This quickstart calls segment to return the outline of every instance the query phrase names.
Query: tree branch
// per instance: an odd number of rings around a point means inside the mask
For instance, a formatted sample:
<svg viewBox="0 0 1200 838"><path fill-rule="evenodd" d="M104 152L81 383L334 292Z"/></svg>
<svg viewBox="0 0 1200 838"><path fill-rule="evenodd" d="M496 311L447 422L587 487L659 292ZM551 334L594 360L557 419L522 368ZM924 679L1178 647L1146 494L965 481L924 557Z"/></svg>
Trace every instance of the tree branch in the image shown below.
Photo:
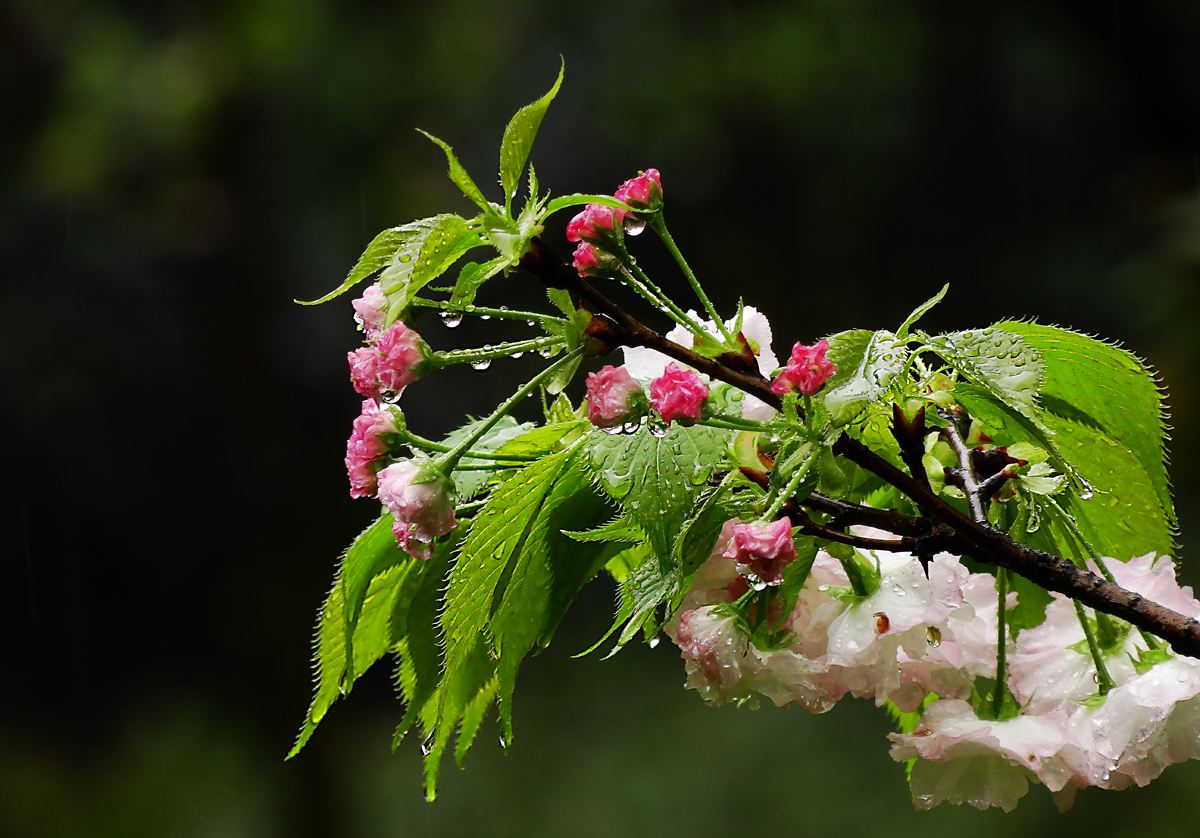
<svg viewBox="0 0 1200 838"><path fill-rule="evenodd" d="M833 454L842 456L886 481L913 500L925 517L914 519L889 510L874 510L814 494L802 501L806 507L839 517L838 525L861 523L905 534L896 542L874 540L881 549L909 549L920 558L934 545L1016 572L1049 591L1058 592L1102 612L1118 617L1167 641L1177 653L1200 659L1200 621L1148 600L1062 558L1027 547L982 521L970 518L931 490L929 486L898 468L845 433L833 446ZM528 252L519 264L549 287L567 290L613 321L616 344L648 347L755 397L779 410L783 402L761 375L736 369L673 342L641 323L582 277L536 236ZM820 529L818 536L832 540L862 539L810 521L810 525Z"/></svg>

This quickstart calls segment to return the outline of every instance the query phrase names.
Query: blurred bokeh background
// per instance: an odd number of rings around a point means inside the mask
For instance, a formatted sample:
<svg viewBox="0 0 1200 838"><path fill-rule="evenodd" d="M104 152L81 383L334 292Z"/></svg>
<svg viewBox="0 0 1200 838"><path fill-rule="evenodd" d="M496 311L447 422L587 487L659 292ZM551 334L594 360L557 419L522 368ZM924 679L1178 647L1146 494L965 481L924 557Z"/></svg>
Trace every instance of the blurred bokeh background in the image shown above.
<svg viewBox="0 0 1200 838"><path fill-rule="evenodd" d="M1193 2L1002 3L572 3L457 0L420 4L245 0L143 4L57 0L9 0L0 9L0 254L0 327L4 674L0 702L0 834L15 836L577 835L908 834L1194 835L1200 765L1177 766L1147 790L1084 793L1066 816L1035 788L1014 816L947 808L923 815L911 810L901 769L887 758L886 719L861 703L815 718L798 711L709 709L682 688L682 667L671 645L631 649L611 661L569 659L608 625L610 591L599 582L581 599L551 650L525 667L516 710L518 739L506 754L486 734L461 772L449 767L436 805L422 802L417 742L387 747L399 711L382 668L333 711L300 759L282 762L309 699L309 634L339 551L376 510L347 498L341 455L357 402L346 381L344 354L357 341L347 304L304 310L290 302L331 288L379 228L466 205L446 179L441 154L411 129L420 126L449 140L480 182L488 182L506 117L546 88L564 55L568 77L533 152L543 184L559 192L608 190L643 166L662 169L674 233L727 310L741 294L773 316L778 346L851 326L891 326L948 280L953 291L926 325L952 329L1022 314L1119 339L1154 363L1171 392L1174 476L1185 540L1200 523L1197 463L1200 279L1200 6ZM434 436L498 401L528 360L422 382L404 398L411 426ZM435 319L422 329L438 347L484 340L487 328L445 330ZM532 283L517 277L488 286L490 302L537 301Z"/></svg>

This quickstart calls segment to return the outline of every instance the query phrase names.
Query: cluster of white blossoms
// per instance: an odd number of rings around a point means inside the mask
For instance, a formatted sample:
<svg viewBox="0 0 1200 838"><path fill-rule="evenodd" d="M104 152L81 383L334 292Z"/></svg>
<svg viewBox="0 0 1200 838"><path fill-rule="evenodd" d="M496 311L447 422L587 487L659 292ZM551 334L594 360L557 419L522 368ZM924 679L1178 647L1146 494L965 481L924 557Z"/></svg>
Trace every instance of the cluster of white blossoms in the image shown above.
<svg viewBox="0 0 1200 838"><path fill-rule="evenodd" d="M1060 808L1069 808L1078 789L1089 786L1112 789L1146 785L1173 763L1200 757L1200 662L1154 648L1132 628L1105 646L1103 661L1114 686L1105 696L1098 695L1098 676L1074 602L1056 594L1048 606L1043 623L1021 631L1014 642L1006 631L1007 684L1020 707L995 719L977 714L971 695L977 678L996 678L999 603L995 576L970 572L954 555L940 554L929 562L927 576L918 560L907 554L873 551L859 553L878 567L879 583L869 595L855 594L840 560L820 552L790 614L771 615L772 627L786 631L785 640L765 650L757 646L730 604L747 589L735 562L725 557L733 530L731 521L698 571L675 619L667 627L686 662L687 683L712 704L764 697L780 707L796 704L814 713L825 712L847 695L922 713L912 732L889 734L893 759L912 761L910 783L915 805L925 810L945 801L1012 810L1034 780L1048 787ZM1184 614L1200 618L1200 601L1176 582L1173 562L1167 557L1142 556L1126 563L1108 562L1119 584ZM1015 606L1017 594L1007 595L1006 608Z"/></svg>

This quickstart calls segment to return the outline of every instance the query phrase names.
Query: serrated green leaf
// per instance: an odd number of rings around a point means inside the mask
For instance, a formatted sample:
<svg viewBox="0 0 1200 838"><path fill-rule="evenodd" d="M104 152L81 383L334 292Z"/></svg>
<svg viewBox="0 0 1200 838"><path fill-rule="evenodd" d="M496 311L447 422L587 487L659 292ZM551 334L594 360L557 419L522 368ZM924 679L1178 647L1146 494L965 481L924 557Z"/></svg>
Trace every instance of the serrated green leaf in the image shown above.
<svg viewBox="0 0 1200 838"><path fill-rule="evenodd" d="M1041 353L1045 366L1041 397L1042 408L1049 414L1096 427L1129 450L1149 478L1172 533L1178 528L1165 463L1165 431L1164 399L1151 371L1134 355L1121 348L1072 331L1026 322L1009 321L998 324L1000 328L1018 334Z"/></svg>
<svg viewBox="0 0 1200 838"><path fill-rule="evenodd" d="M457 185L466 197L483 209L488 210L490 205L486 198L454 154L452 147L442 140L423 130L417 129L420 133L442 149L446 157L449 169L448 174L451 181Z"/></svg>
<svg viewBox="0 0 1200 838"><path fill-rule="evenodd" d="M484 263L468 262L462 268L455 283L449 303L452 307L462 308L473 303L480 287L487 281L503 270L508 263L508 258L501 256Z"/></svg>
<svg viewBox="0 0 1200 838"><path fill-rule="evenodd" d="M533 143L545 113L561 86L565 69L565 63L560 66L558 75L554 83L547 93L534 102L519 109L514 115L506 127L501 144L499 170L506 206L515 195Z"/></svg>
<svg viewBox="0 0 1200 838"><path fill-rule="evenodd" d="M1044 366L1041 354L1018 335L1004 329L989 327L938 335L929 339L929 344L946 362L985 389L996 399L1014 409L1036 424L1040 422L1038 394L1042 381Z"/></svg>
<svg viewBox="0 0 1200 838"><path fill-rule="evenodd" d="M835 427L841 427L854 421L873 403L884 400L897 377L904 370L909 354L908 349L896 335L887 331L870 332L865 330L852 330L830 336L827 357L837 366L837 371L826 384L823 402Z"/></svg>
<svg viewBox="0 0 1200 838"><path fill-rule="evenodd" d="M438 691L437 717L432 744L426 757L426 796L433 798L440 759L455 728L491 677L498 677L502 712L507 714L518 665L535 642L553 627L580 584L598 567L586 549L561 535L562 527L588 528L612 513L585 479L578 446L551 454L525 468L492 492L487 504L474 519L449 579L441 621L445 642L445 673Z"/></svg>
<svg viewBox="0 0 1200 838"><path fill-rule="evenodd" d="M420 289L439 276L464 253L485 243L466 220L455 214L443 214L404 225L412 233L404 238L380 276L379 283L388 300L387 323L392 322L403 312Z"/></svg>
<svg viewBox="0 0 1200 838"><path fill-rule="evenodd" d="M354 676L346 677L348 672L362 674L386 652L390 644L388 622L395 594L404 577L418 562L399 551L391 532L391 516L386 514L362 532L348 548L339 565L333 586L320 612L315 642L314 668L316 674L315 694L296 742L287 758L293 757L303 748L333 702L353 685ZM355 603L348 611L346 596L349 588ZM349 610L356 612L353 620L348 617ZM347 584L348 573L355 580Z"/></svg>
<svg viewBox="0 0 1200 838"><path fill-rule="evenodd" d="M390 228L379 233L367 246L343 281L337 288L318 298L310 301L294 300L299 305L317 305L328 301L339 296L360 282L390 265L397 252L405 243L419 232L421 222L414 222L402 226Z"/></svg>
<svg viewBox="0 0 1200 838"><path fill-rule="evenodd" d="M655 554L665 561L670 561L677 535L690 514L697 494L713 468L724 459L728 432L703 426L682 427L674 423L664 437L657 437L645 426L632 435L615 435L596 430L586 440L595 476L607 493L621 504L627 515L644 529Z"/></svg>
<svg viewBox="0 0 1200 838"><path fill-rule="evenodd" d="M451 538L437 543L430 559L416 566L405 578L395 597L390 623L393 650L397 660L394 681L398 692L405 705L405 714L395 731L392 747L396 748L410 729L419 721L428 735L436 722L436 694L442 671L442 650L437 629L442 586L445 580L450 558L469 522L460 522Z"/></svg>
<svg viewBox="0 0 1200 838"><path fill-rule="evenodd" d="M499 686L499 676L493 675L467 704L463 716L455 749L455 762L461 768L467 754L475 739L481 725L496 696Z"/></svg>
<svg viewBox="0 0 1200 838"><path fill-rule="evenodd" d="M597 527L583 531L564 531L564 535L574 540L582 543L601 542L640 543L646 540L646 533L639 525L632 521L625 515L621 515Z"/></svg>
<svg viewBox="0 0 1200 838"><path fill-rule="evenodd" d="M943 285L939 292L916 308L905 320L896 331L896 336L900 339L905 339L908 337L909 329L944 298L949 288L949 283Z"/></svg>
<svg viewBox="0 0 1200 838"><path fill-rule="evenodd" d="M524 456L539 456L552 452L557 448L574 439L582 428L591 424L586 421L576 419L571 421L555 423L534 427L511 439L494 452L499 455L519 457Z"/></svg>

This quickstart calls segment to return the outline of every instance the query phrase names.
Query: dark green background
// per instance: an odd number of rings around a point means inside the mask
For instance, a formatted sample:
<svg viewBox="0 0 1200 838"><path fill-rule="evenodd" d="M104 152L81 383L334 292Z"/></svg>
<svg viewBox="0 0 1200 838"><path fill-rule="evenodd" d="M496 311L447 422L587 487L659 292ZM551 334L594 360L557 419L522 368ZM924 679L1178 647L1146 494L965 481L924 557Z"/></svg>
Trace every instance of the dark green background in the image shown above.
<svg viewBox="0 0 1200 838"><path fill-rule="evenodd" d="M397 711L384 672L372 673L330 716L300 759L282 763L309 697L309 633L339 550L375 511L347 499L341 456L356 406L343 359L356 340L347 304L302 310L289 300L332 288L375 231L411 218L467 206L444 178L441 154L411 130L418 125L450 140L479 181L489 183L504 120L547 86L563 54L568 77L533 152L543 184L557 191L607 191L645 165L662 169L672 230L727 311L739 294L772 314L777 348L849 326L891 327L947 280L953 291L926 325L954 329L1021 314L1119 339L1155 364L1171 391L1174 477L1185 535L1196 525L1200 268L1200 8L1193 1L1071 4L898 2L718 3L318 3L290 0L154 3L147 10L65 0L11 0L0 11L2 338L4 669L0 727L0 833L16 836L536 835L975 834L1195 835L1200 765L1173 768L1147 791L1088 793L1062 818L1037 788L1013 817L947 808L925 816L910 809L901 769L888 760L885 719L861 702L815 718L800 712L711 710L681 688L682 666L670 644L632 649L611 661L568 659L607 625L609 590L600 582L582 598L552 649L524 669L516 712L518 740L505 756L486 732L463 773L448 769L436 805L421 802L418 744L387 753ZM530 359L421 381L404 398L411 425L430 436L490 407L530 366ZM438 348L498 336L491 324L449 332L434 320L420 328ZM537 301L531 281L518 275L487 287L490 302ZM646 236L635 244L666 285L684 292Z"/></svg>

